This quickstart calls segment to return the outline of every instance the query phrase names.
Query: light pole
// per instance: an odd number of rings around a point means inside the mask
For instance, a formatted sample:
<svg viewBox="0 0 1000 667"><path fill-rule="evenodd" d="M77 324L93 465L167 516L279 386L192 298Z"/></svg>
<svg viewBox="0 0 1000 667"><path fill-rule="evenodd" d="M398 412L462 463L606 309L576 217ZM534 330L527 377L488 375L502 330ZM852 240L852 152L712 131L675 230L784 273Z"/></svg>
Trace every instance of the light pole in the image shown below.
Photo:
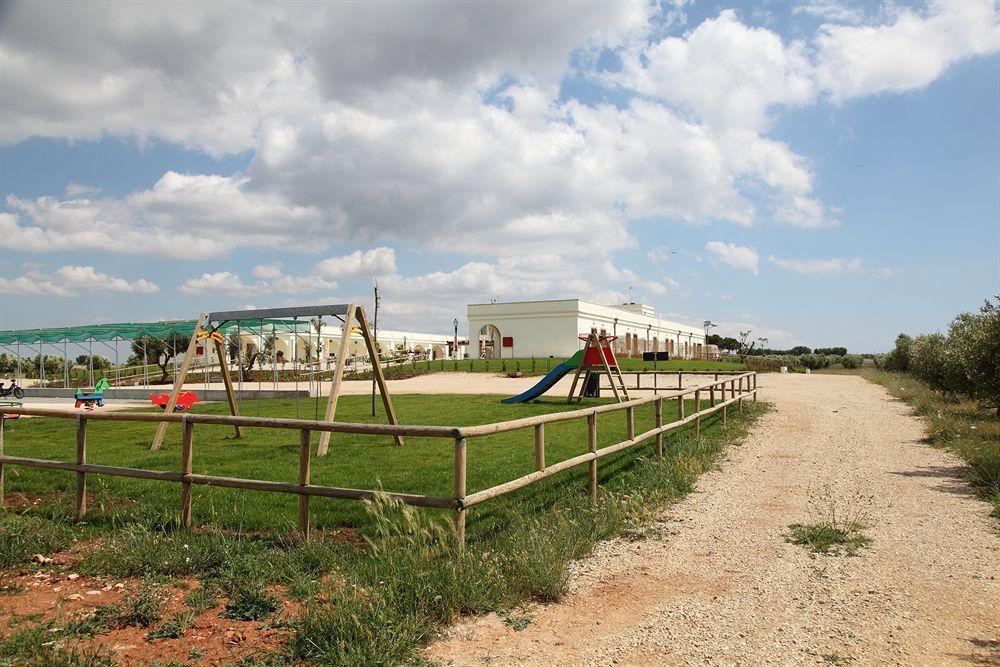
<svg viewBox="0 0 1000 667"><path fill-rule="evenodd" d="M458 341L458 326L459 322L456 317L453 321L454 330L453 353L454 358L457 359L459 354Z"/></svg>

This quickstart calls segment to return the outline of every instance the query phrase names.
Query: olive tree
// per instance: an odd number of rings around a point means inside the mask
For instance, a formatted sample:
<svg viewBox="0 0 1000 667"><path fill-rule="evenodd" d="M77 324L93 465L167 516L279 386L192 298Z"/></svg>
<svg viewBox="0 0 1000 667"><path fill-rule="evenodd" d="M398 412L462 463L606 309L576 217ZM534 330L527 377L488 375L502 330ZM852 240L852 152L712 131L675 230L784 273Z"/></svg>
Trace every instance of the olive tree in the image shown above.
<svg viewBox="0 0 1000 667"><path fill-rule="evenodd" d="M984 409L995 409L1000 417L1000 295L994 297L997 303L986 300L978 313L962 313L950 324L949 337L954 356L964 375L965 386L963 392L978 400Z"/></svg>

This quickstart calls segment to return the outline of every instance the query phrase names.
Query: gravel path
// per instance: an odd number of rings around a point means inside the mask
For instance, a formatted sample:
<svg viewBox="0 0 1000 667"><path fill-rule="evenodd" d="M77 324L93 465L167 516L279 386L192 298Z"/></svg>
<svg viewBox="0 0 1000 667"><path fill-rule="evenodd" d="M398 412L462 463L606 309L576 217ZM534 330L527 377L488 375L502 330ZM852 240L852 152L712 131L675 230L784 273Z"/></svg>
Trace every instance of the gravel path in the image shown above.
<svg viewBox="0 0 1000 667"><path fill-rule="evenodd" d="M961 460L921 443L922 423L881 388L855 376L767 374L760 377L761 398L776 405L719 468L701 478L697 491L670 509L657 527L659 536L633 543L614 541L603 543L592 556L576 565L572 592L563 603L536 608L531 625L517 633L493 615L457 626L427 650L427 658L449 665L743 664L1000 664L1000 536L987 504L974 498L964 480ZM839 510L867 510L871 545L856 557L815 555L784 540L788 524L820 519L822 499L828 493Z"/></svg>

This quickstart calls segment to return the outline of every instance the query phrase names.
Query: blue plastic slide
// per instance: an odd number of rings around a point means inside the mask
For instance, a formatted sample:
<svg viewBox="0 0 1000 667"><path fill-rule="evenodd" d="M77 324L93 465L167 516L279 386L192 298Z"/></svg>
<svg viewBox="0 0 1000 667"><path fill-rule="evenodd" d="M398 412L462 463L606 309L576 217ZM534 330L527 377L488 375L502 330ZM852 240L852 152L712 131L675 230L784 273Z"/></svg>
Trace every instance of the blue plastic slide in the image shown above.
<svg viewBox="0 0 1000 667"><path fill-rule="evenodd" d="M518 395L501 400L501 403L506 404L521 403L533 400L541 396L550 389L564 376L568 373L577 369L581 361L583 350L580 350L569 359L557 365L535 385L526 391Z"/></svg>

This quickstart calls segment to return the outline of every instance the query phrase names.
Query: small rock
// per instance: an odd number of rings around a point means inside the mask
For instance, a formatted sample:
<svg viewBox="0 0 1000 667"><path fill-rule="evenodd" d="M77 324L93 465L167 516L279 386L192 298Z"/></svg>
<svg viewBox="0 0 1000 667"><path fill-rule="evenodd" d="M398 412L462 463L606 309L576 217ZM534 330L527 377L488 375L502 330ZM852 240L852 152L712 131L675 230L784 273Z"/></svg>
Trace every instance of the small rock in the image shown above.
<svg viewBox="0 0 1000 667"><path fill-rule="evenodd" d="M86 590L86 595L94 596L95 595L100 595L103 593L99 590L88 590L87 592Z"/></svg>
<svg viewBox="0 0 1000 667"><path fill-rule="evenodd" d="M84 600L83 595L82 595L78 593L74 593L66 597L67 600Z"/></svg>
<svg viewBox="0 0 1000 667"><path fill-rule="evenodd" d="M78 579L80 575L76 573L72 573L72 574L67 575L67 579L70 580L74 580Z"/></svg>
<svg viewBox="0 0 1000 667"><path fill-rule="evenodd" d="M41 554L34 554L32 558L33 562L44 564L48 564L52 562L52 559Z"/></svg>

